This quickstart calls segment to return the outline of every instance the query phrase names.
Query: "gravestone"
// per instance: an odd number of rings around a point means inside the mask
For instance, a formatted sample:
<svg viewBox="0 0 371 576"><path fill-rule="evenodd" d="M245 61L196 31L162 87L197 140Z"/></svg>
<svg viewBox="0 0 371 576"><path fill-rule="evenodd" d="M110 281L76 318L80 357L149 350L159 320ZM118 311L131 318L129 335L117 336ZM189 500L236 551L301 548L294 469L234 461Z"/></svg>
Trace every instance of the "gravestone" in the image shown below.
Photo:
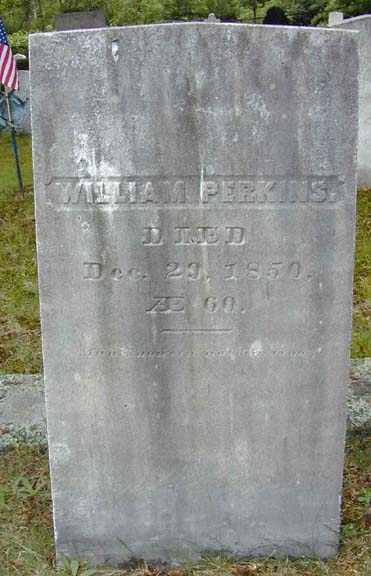
<svg viewBox="0 0 371 576"><path fill-rule="evenodd" d="M220 23L220 19L217 19L214 13L209 13L208 17L204 20L210 23Z"/></svg>
<svg viewBox="0 0 371 576"><path fill-rule="evenodd" d="M328 24L329 26L333 26L343 22L344 16L345 15L341 12L337 11L333 11L329 13Z"/></svg>
<svg viewBox="0 0 371 576"><path fill-rule="evenodd" d="M103 10L97 10L95 11L84 11L60 13L55 16L55 29L59 31L102 28L107 26L107 21L105 13Z"/></svg>
<svg viewBox="0 0 371 576"><path fill-rule="evenodd" d="M29 100L30 96L30 79L28 70L18 70L19 84L19 89L18 93L22 100ZM31 121L29 107L27 113L22 123L21 131L27 133L31 133Z"/></svg>
<svg viewBox="0 0 371 576"><path fill-rule="evenodd" d="M151 562L177 562L198 559L205 552L333 556L337 551L343 461L351 313L355 201L355 152L357 111L357 34L333 30L204 23L187 23L33 35L31 39L31 87L38 258L48 427L57 558L62 554L95 563L120 563L136 557ZM345 65L335 65L339 53Z"/></svg>
<svg viewBox="0 0 371 576"><path fill-rule="evenodd" d="M358 186L363 187L371 187L371 14L370 14L338 21L329 20L329 25L359 32L359 109L358 142L358 166L357 170ZM338 58L338 64L344 65Z"/></svg>

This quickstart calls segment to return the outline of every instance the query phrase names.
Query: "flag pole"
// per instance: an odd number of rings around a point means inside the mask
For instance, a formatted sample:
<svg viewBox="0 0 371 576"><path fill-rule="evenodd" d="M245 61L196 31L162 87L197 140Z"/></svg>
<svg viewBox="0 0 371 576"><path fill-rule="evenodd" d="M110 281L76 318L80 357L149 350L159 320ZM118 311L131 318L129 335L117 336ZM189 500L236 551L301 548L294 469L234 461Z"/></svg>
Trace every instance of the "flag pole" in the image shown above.
<svg viewBox="0 0 371 576"><path fill-rule="evenodd" d="M12 118L11 111L9 96L8 88L5 84L5 97L8 117L8 121L11 131L12 150L14 155L17 175L19 187L22 197L24 197L24 191L21 172L16 139L16 132L12 122Z"/></svg>

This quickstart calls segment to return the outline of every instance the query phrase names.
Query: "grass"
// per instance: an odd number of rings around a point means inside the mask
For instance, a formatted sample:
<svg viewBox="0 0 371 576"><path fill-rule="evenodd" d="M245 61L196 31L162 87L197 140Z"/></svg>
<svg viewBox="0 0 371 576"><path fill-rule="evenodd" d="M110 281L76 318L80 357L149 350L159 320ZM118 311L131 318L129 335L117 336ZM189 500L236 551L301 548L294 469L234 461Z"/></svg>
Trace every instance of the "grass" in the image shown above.
<svg viewBox="0 0 371 576"><path fill-rule="evenodd" d="M371 190L363 189L358 191L357 209L356 232L355 266L354 277L354 291L353 322L351 356L354 358L371 357Z"/></svg>
<svg viewBox="0 0 371 576"><path fill-rule="evenodd" d="M8 135L1 135L0 140L1 157L0 172L0 288L2 296L0 304L0 373L42 373L42 364L37 279L32 178L31 137L27 135L18 137L19 150L26 193L22 199L17 189L17 179ZM354 298L353 331L351 349L351 354L353 358L371 357L371 194L371 190L362 189L358 192Z"/></svg>
<svg viewBox="0 0 371 576"><path fill-rule="evenodd" d="M1 154L0 173L0 288L2 297L0 303L0 364L2 373L37 373L42 371L40 327L38 298L34 214L32 179L31 139L28 135L17 137L26 197L21 197L18 191L16 173L8 135L2 135L0 143Z"/></svg>
<svg viewBox="0 0 371 576"><path fill-rule="evenodd" d="M265 576L371 576L371 429L349 433L346 445L346 457L339 556L335 559L324 561L318 559L292 560L285 559L231 560L224 556L210 556L198 563L175 570L150 569L142 564L125 571L107 567L97 570L96 574L142 576L248 576L252 575ZM50 492L47 455L34 448L23 447L5 453L0 462L0 576L47 576L72 574L72 570L56 571L53 567L53 541ZM87 567L83 565L79 571L80 576Z"/></svg>
<svg viewBox="0 0 371 576"><path fill-rule="evenodd" d="M52 574L53 552L52 518L51 513L49 480L47 455L40 452L36 449L22 448L2 454L0 466L0 576L17 575L27 576L35 574L45 575ZM33 490L25 491L21 490L26 478ZM35 487L39 488L34 495Z"/></svg>

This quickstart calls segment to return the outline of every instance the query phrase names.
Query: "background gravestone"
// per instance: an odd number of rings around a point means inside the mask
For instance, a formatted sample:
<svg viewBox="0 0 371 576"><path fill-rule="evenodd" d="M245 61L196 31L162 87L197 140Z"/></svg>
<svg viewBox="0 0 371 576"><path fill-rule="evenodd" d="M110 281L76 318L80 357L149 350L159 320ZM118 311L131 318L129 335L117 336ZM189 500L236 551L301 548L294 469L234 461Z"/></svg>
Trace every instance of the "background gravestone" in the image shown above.
<svg viewBox="0 0 371 576"><path fill-rule="evenodd" d="M328 24L329 26L333 26L343 22L344 16L345 15L341 12L337 11L333 11L329 13L328 20Z"/></svg>
<svg viewBox="0 0 371 576"><path fill-rule="evenodd" d="M55 29L59 31L102 28L107 26L107 21L105 13L103 10L98 10L94 11L90 11L70 12L58 14L55 17Z"/></svg>
<svg viewBox="0 0 371 576"><path fill-rule="evenodd" d="M344 31L199 23L186 23L31 36L31 76L33 148L44 365L57 553L93 562L122 562L134 557L155 561L195 560L205 551L245 554L335 555L337 548L342 477L351 314L355 202L355 156L357 112L357 35ZM345 65L336 66L339 54Z"/></svg>
<svg viewBox="0 0 371 576"><path fill-rule="evenodd" d="M358 181L358 186L371 187L371 14L370 14L342 20L344 21L329 20L329 24L344 29L359 31L359 47L360 51L359 68L359 124L358 147L358 167L357 171ZM338 64L344 64L339 59Z"/></svg>
<svg viewBox="0 0 371 576"><path fill-rule="evenodd" d="M30 96L30 79L28 70L18 70L19 84L19 89L18 93L20 97L24 100L29 100ZM21 131L27 133L31 133L31 121L29 109L22 123Z"/></svg>

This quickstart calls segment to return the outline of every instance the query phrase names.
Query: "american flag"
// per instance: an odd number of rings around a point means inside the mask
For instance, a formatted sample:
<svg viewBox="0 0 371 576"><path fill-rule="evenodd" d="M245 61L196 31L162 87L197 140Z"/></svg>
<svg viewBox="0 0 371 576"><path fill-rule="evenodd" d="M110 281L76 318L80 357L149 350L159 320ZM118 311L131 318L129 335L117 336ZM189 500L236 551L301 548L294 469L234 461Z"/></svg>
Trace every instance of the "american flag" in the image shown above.
<svg viewBox="0 0 371 576"><path fill-rule="evenodd" d="M18 90L18 74L15 61L13 57L11 49L8 42L3 22L0 16L0 83L12 89Z"/></svg>

